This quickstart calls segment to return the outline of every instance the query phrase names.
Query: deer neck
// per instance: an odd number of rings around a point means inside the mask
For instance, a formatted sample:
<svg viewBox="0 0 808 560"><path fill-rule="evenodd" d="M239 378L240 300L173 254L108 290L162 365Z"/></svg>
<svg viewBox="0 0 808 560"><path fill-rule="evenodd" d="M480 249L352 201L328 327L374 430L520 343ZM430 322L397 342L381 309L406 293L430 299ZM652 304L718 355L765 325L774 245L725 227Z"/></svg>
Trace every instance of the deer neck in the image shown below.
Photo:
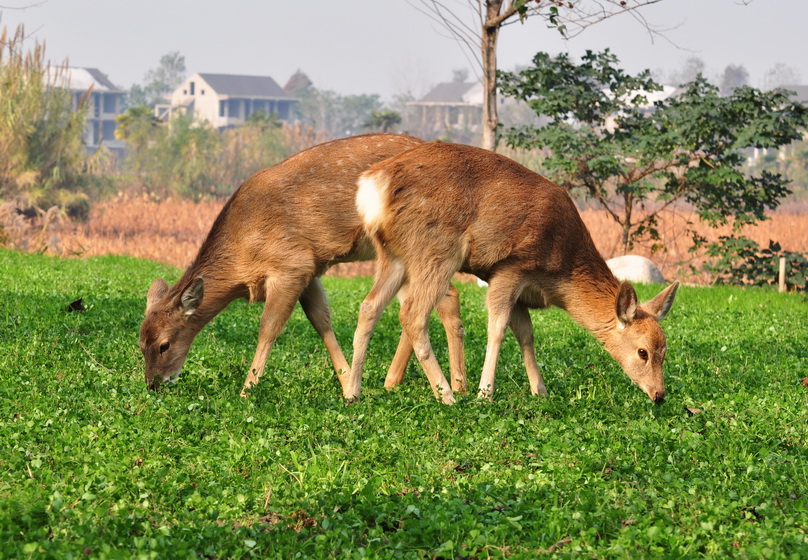
<svg viewBox="0 0 808 560"><path fill-rule="evenodd" d="M561 305L577 322L590 331L603 343L607 343L610 334L616 326L616 315L615 308L617 295L620 284L599 254L597 259L592 259L579 263L572 271L568 283L565 287L561 299Z"/></svg>
<svg viewBox="0 0 808 560"><path fill-rule="evenodd" d="M243 295L243 291L224 275L222 273L222 264L212 264L207 260L205 265L200 266L197 261L187 269L172 291L172 297L178 297L193 280L200 277L204 279L204 293L201 303L194 313L188 320L188 324L198 332L227 306L232 301Z"/></svg>

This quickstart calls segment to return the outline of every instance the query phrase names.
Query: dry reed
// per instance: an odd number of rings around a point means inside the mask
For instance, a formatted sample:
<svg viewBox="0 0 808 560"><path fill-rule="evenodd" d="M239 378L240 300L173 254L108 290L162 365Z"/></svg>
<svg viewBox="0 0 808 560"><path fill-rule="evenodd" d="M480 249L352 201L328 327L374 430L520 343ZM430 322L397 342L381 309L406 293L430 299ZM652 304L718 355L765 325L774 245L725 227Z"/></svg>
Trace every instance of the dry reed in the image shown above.
<svg viewBox="0 0 808 560"><path fill-rule="evenodd" d="M147 196L134 197L124 195L95 205L87 222L82 224L65 224L58 232L58 243L51 241L47 248L66 256L87 256L119 254L160 261L183 269L191 263L204 238L224 204L224 200L210 200L199 202L172 200L155 201ZM692 213L682 210L665 215L660 221L659 230L665 250L652 253L650 245L638 244L633 253L651 257L660 267L664 275L670 279L676 278L695 283L709 283L709 278L702 274L691 274L691 267L699 268L704 259L703 251L690 252L691 242L687 233L689 221L695 221L697 231L711 241L732 232L730 226L712 229L699 225ZM787 207L771 215L770 219L745 229L740 233L767 247L769 239L779 241L784 250L808 252L808 214L803 207ZM607 258L618 256L620 249L621 230L604 211L585 208L581 214L600 252ZM372 263L351 263L334 266L328 274L343 276L373 274Z"/></svg>

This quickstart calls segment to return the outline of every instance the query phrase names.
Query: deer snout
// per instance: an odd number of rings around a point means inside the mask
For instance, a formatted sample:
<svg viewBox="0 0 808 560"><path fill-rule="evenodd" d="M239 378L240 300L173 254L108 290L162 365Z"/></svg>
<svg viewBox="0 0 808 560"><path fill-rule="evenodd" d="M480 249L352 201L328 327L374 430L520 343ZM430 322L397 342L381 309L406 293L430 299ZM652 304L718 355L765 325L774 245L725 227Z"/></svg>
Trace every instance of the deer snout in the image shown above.
<svg viewBox="0 0 808 560"><path fill-rule="evenodd" d="M664 386L660 387L646 386L641 385L641 388L647 395L655 404L660 404L664 401L665 397L665 391Z"/></svg>
<svg viewBox="0 0 808 560"><path fill-rule="evenodd" d="M645 391L648 396L655 404L660 404L664 402L665 396L665 391L664 386L660 388L646 388Z"/></svg>

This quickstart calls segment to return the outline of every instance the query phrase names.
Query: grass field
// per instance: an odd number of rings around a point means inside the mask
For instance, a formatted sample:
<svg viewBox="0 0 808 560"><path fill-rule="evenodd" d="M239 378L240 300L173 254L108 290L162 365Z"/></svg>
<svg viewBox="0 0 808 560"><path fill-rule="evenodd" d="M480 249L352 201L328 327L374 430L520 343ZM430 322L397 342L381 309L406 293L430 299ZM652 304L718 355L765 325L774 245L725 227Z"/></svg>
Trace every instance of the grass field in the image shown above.
<svg viewBox="0 0 808 560"><path fill-rule="evenodd" d="M254 349L260 306L236 302L198 336L179 383L155 393L145 390L137 337L149 283L159 274L176 281L177 269L127 257L60 259L0 250L0 555L4 558L532 558L541 556L599 558L808 558L808 387L808 303L804 296L727 288L682 288L664 325L669 343L666 365L668 400L656 407L624 375L596 341L559 310L533 313L538 351L550 396L531 398L515 340L509 336L500 360L497 393L492 403L465 396L452 408L435 403L420 369L413 364L401 388L388 394L381 385L398 337L397 313L388 309L372 341L361 403L345 407L323 345L298 309L276 345L264 379L247 401L237 397ZM325 278L338 338L348 352L359 304L371 285L368 278ZM484 291L473 284L459 285L467 334L467 362L472 384L479 379L485 344ZM432 327L433 342L446 368L445 342L438 327ZM83 296L86 312L66 312L66 305ZM640 286L640 298L650 298L659 288Z"/></svg>

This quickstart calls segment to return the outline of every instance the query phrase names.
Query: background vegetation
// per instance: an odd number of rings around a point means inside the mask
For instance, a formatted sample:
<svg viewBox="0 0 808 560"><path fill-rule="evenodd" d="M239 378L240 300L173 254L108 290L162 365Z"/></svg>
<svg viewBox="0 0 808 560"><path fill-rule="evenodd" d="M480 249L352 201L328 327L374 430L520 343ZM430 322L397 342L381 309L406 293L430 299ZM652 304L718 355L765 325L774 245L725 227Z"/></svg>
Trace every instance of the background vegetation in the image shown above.
<svg viewBox="0 0 808 560"><path fill-rule="evenodd" d="M738 244L718 242L718 230L707 232L697 221L712 226L730 222L733 236L743 235L738 227L762 219L765 210L776 207L788 192L804 193L808 155L801 140L783 148L783 144L801 136L806 118L805 107L788 102L779 90L764 92L745 86L742 69L727 70L720 90L699 76L704 67L692 59L678 77L692 80L681 96L657 104L651 112L640 97L625 93L640 88L652 91L659 87L647 72L635 77L625 75L608 52L588 55L580 63L540 53L531 68L499 77L504 91L526 102L512 105L529 125L505 130L513 148L502 148L511 157L569 187L584 205L595 200L622 229L621 243L613 244L609 233L598 240L607 257L631 251L654 256L678 277L688 275L699 281L749 282L731 271L758 271L753 283L770 282L771 261L785 255L794 266L793 288L803 288L805 249L790 236L765 239L739 237L739 244L787 248L787 252L762 250L762 266L747 267ZM125 157L117 161L104 148L88 155L83 148L84 105L56 86L63 68L50 68L40 44L26 52L21 29L4 41L0 61L3 83L0 131L0 245L59 254L93 254L112 246L106 239L87 237L104 226L81 223L110 212L120 215L109 236L136 247L126 252L184 265L187 251L178 245L199 243L202 237L178 227L159 254L148 253L148 239L133 239L128 232L150 235L137 224L142 219L132 201L145 194L151 201L224 199L250 175L312 145L343 135L378 130L397 131L401 114L383 105L377 95L344 95L318 89L299 71L287 85L300 100L296 124L279 123L272 115L256 113L244 124L221 131L179 115L166 123L156 119L153 105L180 83L186 72L184 58L177 52L169 53L128 92L129 109L118 118L117 136L128 144ZM772 149L752 166L746 164L742 148L753 146ZM786 79L789 70L780 68L768 80L774 86ZM686 233L696 242L683 249L680 244ZM182 218L172 215L169 223L179 227ZM672 210L674 216L664 219L662 210ZM672 234L669 224L680 224ZM65 230L74 230L66 242ZM90 212L95 203L101 212Z"/></svg>
<svg viewBox="0 0 808 560"><path fill-rule="evenodd" d="M84 215L89 208L89 197L98 193L101 173L107 170L107 154L102 151L90 157L86 154L82 139L85 123L84 106L87 98L81 100L78 107L73 107L73 98L70 92L55 86L63 83L65 66L53 66L46 60L44 46L37 43L30 49L24 48L25 31L21 26L11 35L4 25L0 31L0 160L0 200L17 199L23 207L41 207L46 209L55 204L74 215Z"/></svg>
<svg viewBox="0 0 808 560"><path fill-rule="evenodd" d="M387 311L372 341L362 402L346 408L321 342L298 309L272 352L266 376L248 401L237 396L254 349L260 307L236 303L199 334L179 383L154 394L145 390L137 337L147 287L157 274L175 281L180 271L120 256L69 261L0 250L0 373L0 523L3 558L250 558L462 558L562 556L612 558L673 557L803 558L808 552L808 494L805 483L808 460L808 335L804 325L808 302L801 296L738 288L683 289L665 324L669 347L666 363L667 401L656 407L630 383L592 337L558 310L534 314L538 354L551 395L542 399L530 397L517 346L509 336L498 371L497 400L483 404L468 396L451 408L434 402L419 369L413 366L399 391L385 393L381 382L399 336L395 309ZM359 303L371 285L368 279L327 279L325 285L333 304L337 338L348 347ZM483 362L485 326L483 289L460 284L470 377L475 380ZM87 311L67 312L66 306L80 296ZM438 327L432 326L435 348L446 348ZM639 287L641 297L650 297L658 287Z"/></svg>

